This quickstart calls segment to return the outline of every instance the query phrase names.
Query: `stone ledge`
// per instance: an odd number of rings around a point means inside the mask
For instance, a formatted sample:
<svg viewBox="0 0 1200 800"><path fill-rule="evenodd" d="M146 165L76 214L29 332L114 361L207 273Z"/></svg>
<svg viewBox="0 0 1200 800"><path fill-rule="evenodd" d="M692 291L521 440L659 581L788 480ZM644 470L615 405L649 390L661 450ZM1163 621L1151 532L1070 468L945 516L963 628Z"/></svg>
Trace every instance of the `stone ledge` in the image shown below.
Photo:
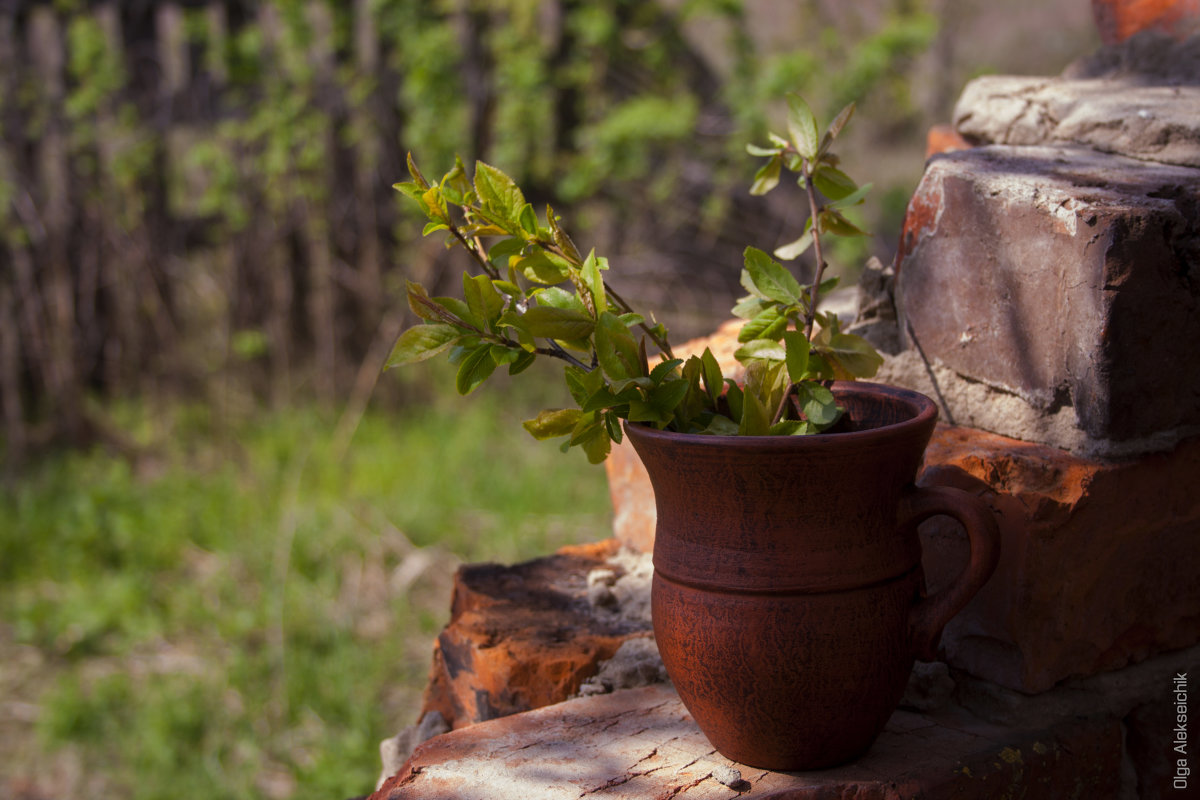
<svg viewBox="0 0 1200 800"><path fill-rule="evenodd" d="M1038 729L1011 729L984 722L955 705L928 713L897 711L869 753L851 765L818 772L776 773L732 763L714 752L670 686L653 686L579 699L462 729L436 738L419 747L407 764L372 796L372 800L477 800L512 797L524 800L563 800L579 798L729 798L740 794L772 800L899 800L903 798L993 798L1013 795L1027 798L1116 797L1120 778L1122 735L1118 720L1070 718Z"/></svg>
<svg viewBox="0 0 1200 800"><path fill-rule="evenodd" d="M1127 82L1011 76L984 76L968 83L954 111L954 125L958 133L976 143L1017 145L1069 144L1087 146L1100 151L1181 166L1200 167L1200 121L1195 112L1200 106L1200 86L1150 86Z"/></svg>

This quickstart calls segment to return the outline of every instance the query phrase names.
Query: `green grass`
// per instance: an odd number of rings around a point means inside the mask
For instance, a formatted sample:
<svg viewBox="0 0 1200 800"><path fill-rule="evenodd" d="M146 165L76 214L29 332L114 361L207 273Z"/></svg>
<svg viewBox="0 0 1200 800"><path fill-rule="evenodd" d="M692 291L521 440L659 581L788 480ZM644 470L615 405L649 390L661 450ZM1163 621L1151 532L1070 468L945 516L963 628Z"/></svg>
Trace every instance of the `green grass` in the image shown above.
<svg viewBox="0 0 1200 800"><path fill-rule="evenodd" d="M0 716L0 745L0 789L32 785L45 795L134 798L343 798L370 791L379 769L377 742L412 722L428 667L431 641L448 614L450 576L457 560L516 561L550 552L564 543L602 539L610 533L604 472L525 435L518 422L539 406L504 386L471 398L442 398L395 413L368 411L344 453L336 452L333 417L308 409L256 414L215 426L211 410L175 407L152 415L134 407L118 410L121 419L155 454L131 462L99 452L57 454L33 464L0 501Z"/></svg>

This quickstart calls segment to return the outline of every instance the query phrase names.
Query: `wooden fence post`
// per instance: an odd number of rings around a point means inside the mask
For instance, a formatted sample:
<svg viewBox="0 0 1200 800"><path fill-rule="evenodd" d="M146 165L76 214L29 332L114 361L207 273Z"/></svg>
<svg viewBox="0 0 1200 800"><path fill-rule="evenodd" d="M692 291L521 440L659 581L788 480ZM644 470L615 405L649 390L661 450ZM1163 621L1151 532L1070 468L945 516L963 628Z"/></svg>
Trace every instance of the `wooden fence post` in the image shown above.
<svg viewBox="0 0 1200 800"><path fill-rule="evenodd" d="M301 231L308 261L310 283L308 301L309 322L314 345L315 361L314 385L319 399L325 405L331 405L336 394L338 337L335 315L335 285L333 279L332 249L329 232L329 198L333 195L336 178L332 163L335 146L332 130L336 109L333 100L334 85L333 20L329 7L319 0L313 0L305 7L306 19L313 32L310 56L314 70L314 91L316 104L325 118L323 150L329 155L319 177L320 197L306 199L299 211Z"/></svg>
<svg viewBox="0 0 1200 800"><path fill-rule="evenodd" d="M42 191L34 205L44 236L39 244L41 273L45 277L34 297L25 297L26 301L43 303L46 341L47 398L57 427L73 441L78 439L82 431L80 384L76 363L74 290L67 246L72 215L66 133L63 115L65 50L61 25L52 7L38 5L30 11L27 53L38 76L42 102L47 115L44 133L37 144L36 169Z"/></svg>

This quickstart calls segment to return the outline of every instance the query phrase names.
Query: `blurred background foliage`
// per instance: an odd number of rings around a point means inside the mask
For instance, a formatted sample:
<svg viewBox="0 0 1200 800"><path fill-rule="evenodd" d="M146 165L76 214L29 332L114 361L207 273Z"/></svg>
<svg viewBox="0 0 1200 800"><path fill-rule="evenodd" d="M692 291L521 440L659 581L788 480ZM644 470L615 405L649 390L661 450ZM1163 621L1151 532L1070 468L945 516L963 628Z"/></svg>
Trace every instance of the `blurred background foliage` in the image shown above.
<svg viewBox="0 0 1200 800"><path fill-rule="evenodd" d="M860 109L842 153L856 176L876 183L861 220L876 236L833 253L834 268L849 281L869 254L890 262L906 202L922 171L926 129L947 119L963 82L981 72L1053 73L1096 44L1087 2L1074 0L482 0L0 0L0 753L0 797L338 797L368 791L378 768L375 742L412 721L434 634L447 615L448 580L457 559L515 560L607 534L607 502L600 474L526 438L516 421L555 401L535 397L542 383L496 387L466 402L430 387L450 383L423 366L377 384L379 368L406 318L402 281L457 282L463 264L428 240L392 188L411 149L429 174L441 174L457 153L498 165L563 215L576 239L613 260L615 285L671 325L676 341L710 330L732 306L745 245L769 249L794 237L803 219L798 191L748 196L754 164L742 148L781 123L784 92L800 91L825 120L851 99Z"/></svg>
<svg viewBox="0 0 1200 800"><path fill-rule="evenodd" d="M1066 3L1033 4L1020 43L982 28L994 4L940 0L803 0L397 0L7 1L0 16L0 344L0 404L9 456L51 440L86 443L109 433L84 399L166 392L203 396L237 387L278 406L297 396L332 404L354 390L358 370L404 322L395 289L405 278L458 277L441 253L418 239L412 219L391 190L411 149L432 174L444 171L456 153L493 162L563 213L575 234L619 263L626 290L691 334L705 330L729 308L745 244L771 249L799 218L795 193L757 200L745 194L754 166L742 147L763 135L786 91L799 91L826 118L851 99L860 102L859 135L846 156L879 187L864 212L876 238L834 255L850 276L870 251L889 261L907 197L921 172L923 135L931 123L947 120L956 91L971 73L997 68L1056 69L1093 34L1062 24Z"/></svg>

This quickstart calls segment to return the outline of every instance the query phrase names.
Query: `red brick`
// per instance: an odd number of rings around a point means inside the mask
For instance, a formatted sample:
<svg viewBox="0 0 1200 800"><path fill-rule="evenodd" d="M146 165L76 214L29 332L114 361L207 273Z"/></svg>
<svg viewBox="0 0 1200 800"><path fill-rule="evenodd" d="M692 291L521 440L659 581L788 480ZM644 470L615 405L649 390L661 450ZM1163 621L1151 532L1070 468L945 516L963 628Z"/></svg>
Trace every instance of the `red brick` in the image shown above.
<svg viewBox="0 0 1200 800"><path fill-rule="evenodd" d="M1041 692L1065 678L1095 674L1200 642L1200 512L1200 439L1187 440L1173 451L1124 462L1090 461L1053 448L962 428L939 427L927 451L921 484L954 486L980 495L998 514L1002 537L1001 562L988 584L946 628L942 640L947 662L993 682L1025 692ZM936 518L921 527L925 569L931 588L942 584L966 562L966 543L956 523Z"/></svg>
<svg viewBox="0 0 1200 800"><path fill-rule="evenodd" d="M1200 0L1092 0L1093 13L1101 39L1105 44L1115 44L1123 41L1143 30L1155 30L1181 37L1197 30L1197 21L1200 16Z"/></svg>
<svg viewBox="0 0 1200 800"><path fill-rule="evenodd" d="M513 566L481 564L460 567L455 577L451 619L435 641L432 665L421 714L436 710L455 728L562 701L576 692L582 682L596 673L600 662L610 659L626 638L649 635L648 625L593 612L587 600L586 574L594 568L611 567L606 560L619 546L614 539L593 545L565 549L556 555Z"/></svg>
<svg viewBox="0 0 1200 800"><path fill-rule="evenodd" d="M964 137L951 125L935 125L929 129L927 134L925 155L927 159L933 155L971 148L973 144Z"/></svg>

